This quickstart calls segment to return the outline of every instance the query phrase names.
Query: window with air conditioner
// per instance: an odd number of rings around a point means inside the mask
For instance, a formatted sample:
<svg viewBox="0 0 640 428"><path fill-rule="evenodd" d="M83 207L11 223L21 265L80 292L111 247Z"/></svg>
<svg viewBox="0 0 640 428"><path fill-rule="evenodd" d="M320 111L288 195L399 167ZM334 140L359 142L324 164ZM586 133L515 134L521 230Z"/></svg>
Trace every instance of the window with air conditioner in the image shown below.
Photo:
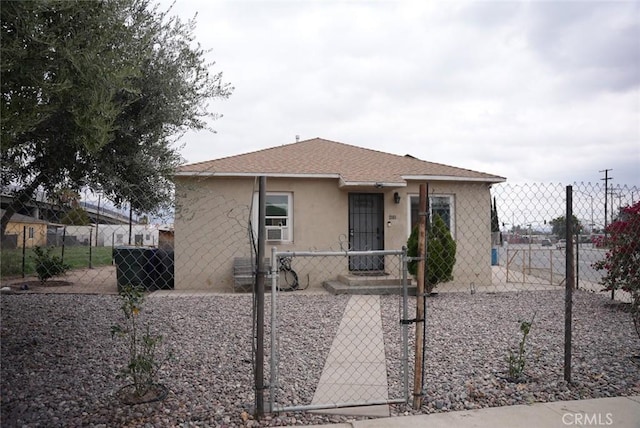
<svg viewBox="0 0 640 428"><path fill-rule="evenodd" d="M293 242L292 229L293 220L292 211L292 193L277 193L267 192L266 197L265 217L266 241ZM253 216L254 224L258 225L258 194L256 193L254 197L254 203ZM257 236L258 230L254 229L255 236Z"/></svg>

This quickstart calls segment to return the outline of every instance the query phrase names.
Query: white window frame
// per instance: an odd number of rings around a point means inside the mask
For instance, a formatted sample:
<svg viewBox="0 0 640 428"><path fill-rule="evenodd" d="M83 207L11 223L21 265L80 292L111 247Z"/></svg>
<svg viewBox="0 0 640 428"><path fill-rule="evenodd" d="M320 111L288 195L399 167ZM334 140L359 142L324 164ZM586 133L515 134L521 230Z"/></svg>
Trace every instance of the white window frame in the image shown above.
<svg viewBox="0 0 640 428"><path fill-rule="evenodd" d="M280 227L282 234L282 239L276 240L268 238L269 232L267 231L266 241L271 242L292 243L294 238L293 235L293 192L266 192L267 202L270 196L285 196L287 199L287 215L285 219L286 226ZM258 232L257 228L258 222L258 211L259 195L256 191L254 194L253 203L252 217L253 231L257 240ZM265 226L269 229L277 229L279 226ZM266 219L269 219L268 215Z"/></svg>
<svg viewBox="0 0 640 428"><path fill-rule="evenodd" d="M445 198L449 198L449 206L450 224L449 226L451 235L454 240L456 240L456 214L455 203L456 199L455 194L429 194L429 207L430 219L434 218L433 217L432 198L438 197ZM407 202L408 206L407 213L407 236L411 235L411 205L412 199L419 199L419 194L408 194Z"/></svg>

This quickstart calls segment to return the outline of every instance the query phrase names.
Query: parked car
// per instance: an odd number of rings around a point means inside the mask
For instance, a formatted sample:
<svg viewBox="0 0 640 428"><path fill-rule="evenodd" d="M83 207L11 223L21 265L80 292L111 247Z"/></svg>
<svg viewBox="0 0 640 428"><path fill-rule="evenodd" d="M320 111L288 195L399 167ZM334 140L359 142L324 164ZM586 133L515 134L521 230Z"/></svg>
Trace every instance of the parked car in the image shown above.
<svg viewBox="0 0 640 428"><path fill-rule="evenodd" d="M541 246L545 247L549 247L553 245L549 239L542 239L541 242Z"/></svg>
<svg viewBox="0 0 640 428"><path fill-rule="evenodd" d="M556 245L557 250L558 249L564 249L566 246L566 240L564 239L559 239Z"/></svg>

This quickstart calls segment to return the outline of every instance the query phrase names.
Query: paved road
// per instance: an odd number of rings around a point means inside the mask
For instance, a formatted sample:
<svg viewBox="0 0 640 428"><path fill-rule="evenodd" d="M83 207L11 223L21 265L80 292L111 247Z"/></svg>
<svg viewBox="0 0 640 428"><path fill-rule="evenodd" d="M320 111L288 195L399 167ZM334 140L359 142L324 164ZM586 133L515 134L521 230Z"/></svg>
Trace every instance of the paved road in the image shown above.
<svg viewBox="0 0 640 428"><path fill-rule="evenodd" d="M499 248L499 255L500 265L506 266L509 261L509 266L522 269L523 261L526 268L530 265L533 270L544 270L548 272L552 268L555 276L564 276L565 268L565 250L554 247L543 247L538 244L532 244L530 248L528 244L511 244ZM580 244L577 251L573 251L577 256L578 276L579 280L589 281L595 283L599 282L602 277L604 272L595 270L592 266L593 263L604 258L606 251L605 249L592 248L592 244Z"/></svg>

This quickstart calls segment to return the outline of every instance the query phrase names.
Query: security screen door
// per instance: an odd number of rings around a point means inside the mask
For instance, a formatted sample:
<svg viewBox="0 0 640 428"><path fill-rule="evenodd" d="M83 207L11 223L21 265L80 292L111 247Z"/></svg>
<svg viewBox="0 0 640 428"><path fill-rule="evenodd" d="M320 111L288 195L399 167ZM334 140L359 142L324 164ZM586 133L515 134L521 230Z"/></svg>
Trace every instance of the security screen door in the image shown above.
<svg viewBox="0 0 640 428"><path fill-rule="evenodd" d="M355 251L384 250L384 230L383 225L384 219L383 194L363 193L349 193L349 235L350 249ZM369 273L381 272L384 271L384 256L351 256L349 259L349 270L354 272Z"/></svg>

